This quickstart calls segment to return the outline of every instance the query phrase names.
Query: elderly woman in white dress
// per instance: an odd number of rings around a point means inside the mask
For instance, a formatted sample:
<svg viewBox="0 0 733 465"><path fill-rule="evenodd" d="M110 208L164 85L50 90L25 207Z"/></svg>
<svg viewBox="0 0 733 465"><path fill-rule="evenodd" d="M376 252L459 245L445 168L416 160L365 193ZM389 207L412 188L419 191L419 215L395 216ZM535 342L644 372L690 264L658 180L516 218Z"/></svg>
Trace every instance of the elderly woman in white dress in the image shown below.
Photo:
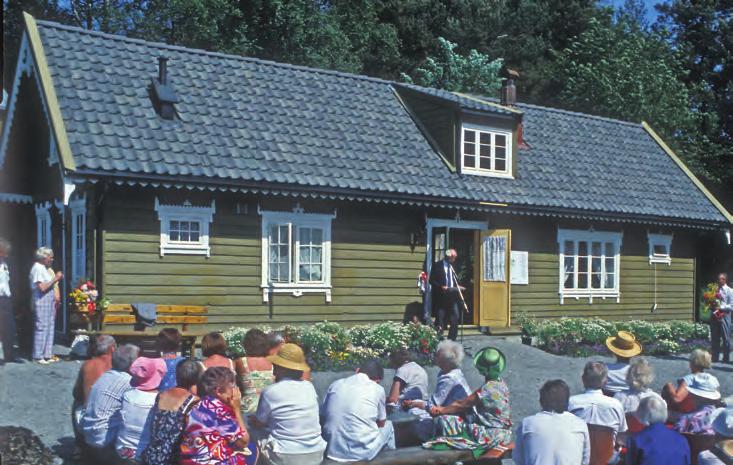
<svg viewBox="0 0 733 465"><path fill-rule="evenodd" d="M440 369L435 390L428 401L418 400L403 400L403 408L410 409L411 413L418 414L422 419L415 424L415 433L422 440L426 440L433 435L433 420L428 412L433 407L443 407L465 398L472 392L460 367L465 355L462 344L447 339L440 342L436 349L436 364Z"/></svg>
<svg viewBox="0 0 733 465"><path fill-rule="evenodd" d="M641 422L637 413L641 400L647 397L654 397L663 402L666 408L666 403L661 396L656 393L649 387L654 380L655 376L654 370L646 358L641 357L634 359L627 372L626 379L629 389L616 393L614 398L620 401L627 416L627 422L630 432L633 433L643 430L645 425Z"/></svg>
<svg viewBox="0 0 733 465"><path fill-rule="evenodd" d="M31 269L29 277L32 291L32 305L34 317L34 334L32 358L36 363L45 364L59 360L53 354L52 350L55 325L56 305L54 291L54 286L63 279L63 273L59 271L53 275L48 269L53 261L54 255L52 250L42 246L35 252L35 262Z"/></svg>

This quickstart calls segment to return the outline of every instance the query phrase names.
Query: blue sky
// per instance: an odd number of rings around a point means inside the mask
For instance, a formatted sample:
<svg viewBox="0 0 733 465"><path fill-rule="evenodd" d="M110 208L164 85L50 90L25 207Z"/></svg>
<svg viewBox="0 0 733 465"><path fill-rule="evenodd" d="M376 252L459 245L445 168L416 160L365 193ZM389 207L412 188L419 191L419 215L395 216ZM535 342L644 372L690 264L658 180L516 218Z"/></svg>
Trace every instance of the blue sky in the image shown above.
<svg viewBox="0 0 733 465"><path fill-rule="evenodd" d="M654 22L657 16L657 12L654 8L654 5L661 3L667 3L667 0L643 0L646 7L646 16L650 23ZM621 6L624 4L624 0L600 0L599 3L605 5Z"/></svg>

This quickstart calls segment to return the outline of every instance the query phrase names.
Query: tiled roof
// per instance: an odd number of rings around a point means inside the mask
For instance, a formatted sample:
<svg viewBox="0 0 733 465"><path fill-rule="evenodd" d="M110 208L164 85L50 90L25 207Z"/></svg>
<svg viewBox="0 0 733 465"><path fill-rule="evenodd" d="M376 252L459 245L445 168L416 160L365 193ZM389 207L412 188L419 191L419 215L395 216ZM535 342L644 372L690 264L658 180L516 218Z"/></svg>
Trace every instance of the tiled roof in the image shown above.
<svg viewBox="0 0 733 465"><path fill-rule="evenodd" d="M726 222L722 214L640 125L537 106L519 104L524 120L524 137L531 149L519 151L515 179L501 179L452 173L428 143L394 93L397 83L366 77L164 45L86 31L39 20L38 27L78 173L93 175L228 185L286 186L298 189L411 199L428 198L448 203L493 202L519 207L567 210L721 223ZM149 80L157 75L157 57L169 56L168 73L181 101L176 105L180 120L163 121L155 112L148 93ZM409 86L472 110L502 112L502 107L467 96Z"/></svg>

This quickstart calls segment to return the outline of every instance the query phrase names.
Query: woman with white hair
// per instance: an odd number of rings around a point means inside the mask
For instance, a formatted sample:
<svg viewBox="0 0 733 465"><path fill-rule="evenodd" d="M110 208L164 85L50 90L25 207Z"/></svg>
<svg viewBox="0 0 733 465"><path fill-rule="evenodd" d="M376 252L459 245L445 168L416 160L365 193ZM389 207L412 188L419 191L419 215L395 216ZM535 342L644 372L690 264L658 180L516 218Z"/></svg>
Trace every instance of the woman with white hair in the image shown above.
<svg viewBox="0 0 733 465"><path fill-rule="evenodd" d="M666 402L656 393L649 387L654 380L655 376L654 370L646 358L641 357L634 359L627 372L626 379L629 389L616 393L614 397L621 402L627 417L627 422L630 432L637 432L643 430L643 425L638 417L637 410L642 399L649 397L655 397L662 401L666 407Z"/></svg>
<svg viewBox="0 0 733 465"><path fill-rule="evenodd" d="M403 400L403 408L419 410L422 420L418 421L415 432L422 441L433 435L433 421L428 412L434 407L443 407L451 404L456 401L466 398L471 392L470 388L460 367L465 355L463 345L451 340L443 340L437 345L435 357L437 365L440 369L435 390L428 401L418 400Z"/></svg>
<svg viewBox="0 0 733 465"><path fill-rule="evenodd" d="M646 425L644 429L629 438L627 444L626 465L689 465L691 461L691 452L687 440L679 433L666 427L665 422L668 415L666 404L661 398L650 396L641 400L638 407L637 414L642 423Z"/></svg>
<svg viewBox="0 0 733 465"><path fill-rule="evenodd" d="M31 269L29 277L32 291L32 305L34 317L34 335L32 359L39 364L46 364L60 360L52 353L56 308L54 290L54 286L63 279L63 273L59 271L53 275L48 270L54 258L53 250L42 246L35 252L35 262Z"/></svg>

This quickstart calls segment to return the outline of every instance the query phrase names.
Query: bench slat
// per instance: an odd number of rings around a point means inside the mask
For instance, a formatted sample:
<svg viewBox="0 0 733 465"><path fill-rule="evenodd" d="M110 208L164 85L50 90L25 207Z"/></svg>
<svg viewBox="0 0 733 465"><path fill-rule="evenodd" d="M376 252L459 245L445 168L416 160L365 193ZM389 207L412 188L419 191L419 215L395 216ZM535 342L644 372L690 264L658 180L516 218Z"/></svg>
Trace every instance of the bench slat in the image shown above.
<svg viewBox="0 0 733 465"><path fill-rule="evenodd" d="M207 316L174 315L173 315L159 315L155 321L159 324L205 324L208 320ZM133 315L105 315L103 323L104 325L127 324L127 325L136 323L136 317Z"/></svg>
<svg viewBox="0 0 733 465"><path fill-rule="evenodd" d="M207 313L207 307L203 306L179 305L156 305L156 313L171 313L188 315L189 314L198 314ZM132 313L133 311L131 304L110 304L105 313Z"/></svg>

